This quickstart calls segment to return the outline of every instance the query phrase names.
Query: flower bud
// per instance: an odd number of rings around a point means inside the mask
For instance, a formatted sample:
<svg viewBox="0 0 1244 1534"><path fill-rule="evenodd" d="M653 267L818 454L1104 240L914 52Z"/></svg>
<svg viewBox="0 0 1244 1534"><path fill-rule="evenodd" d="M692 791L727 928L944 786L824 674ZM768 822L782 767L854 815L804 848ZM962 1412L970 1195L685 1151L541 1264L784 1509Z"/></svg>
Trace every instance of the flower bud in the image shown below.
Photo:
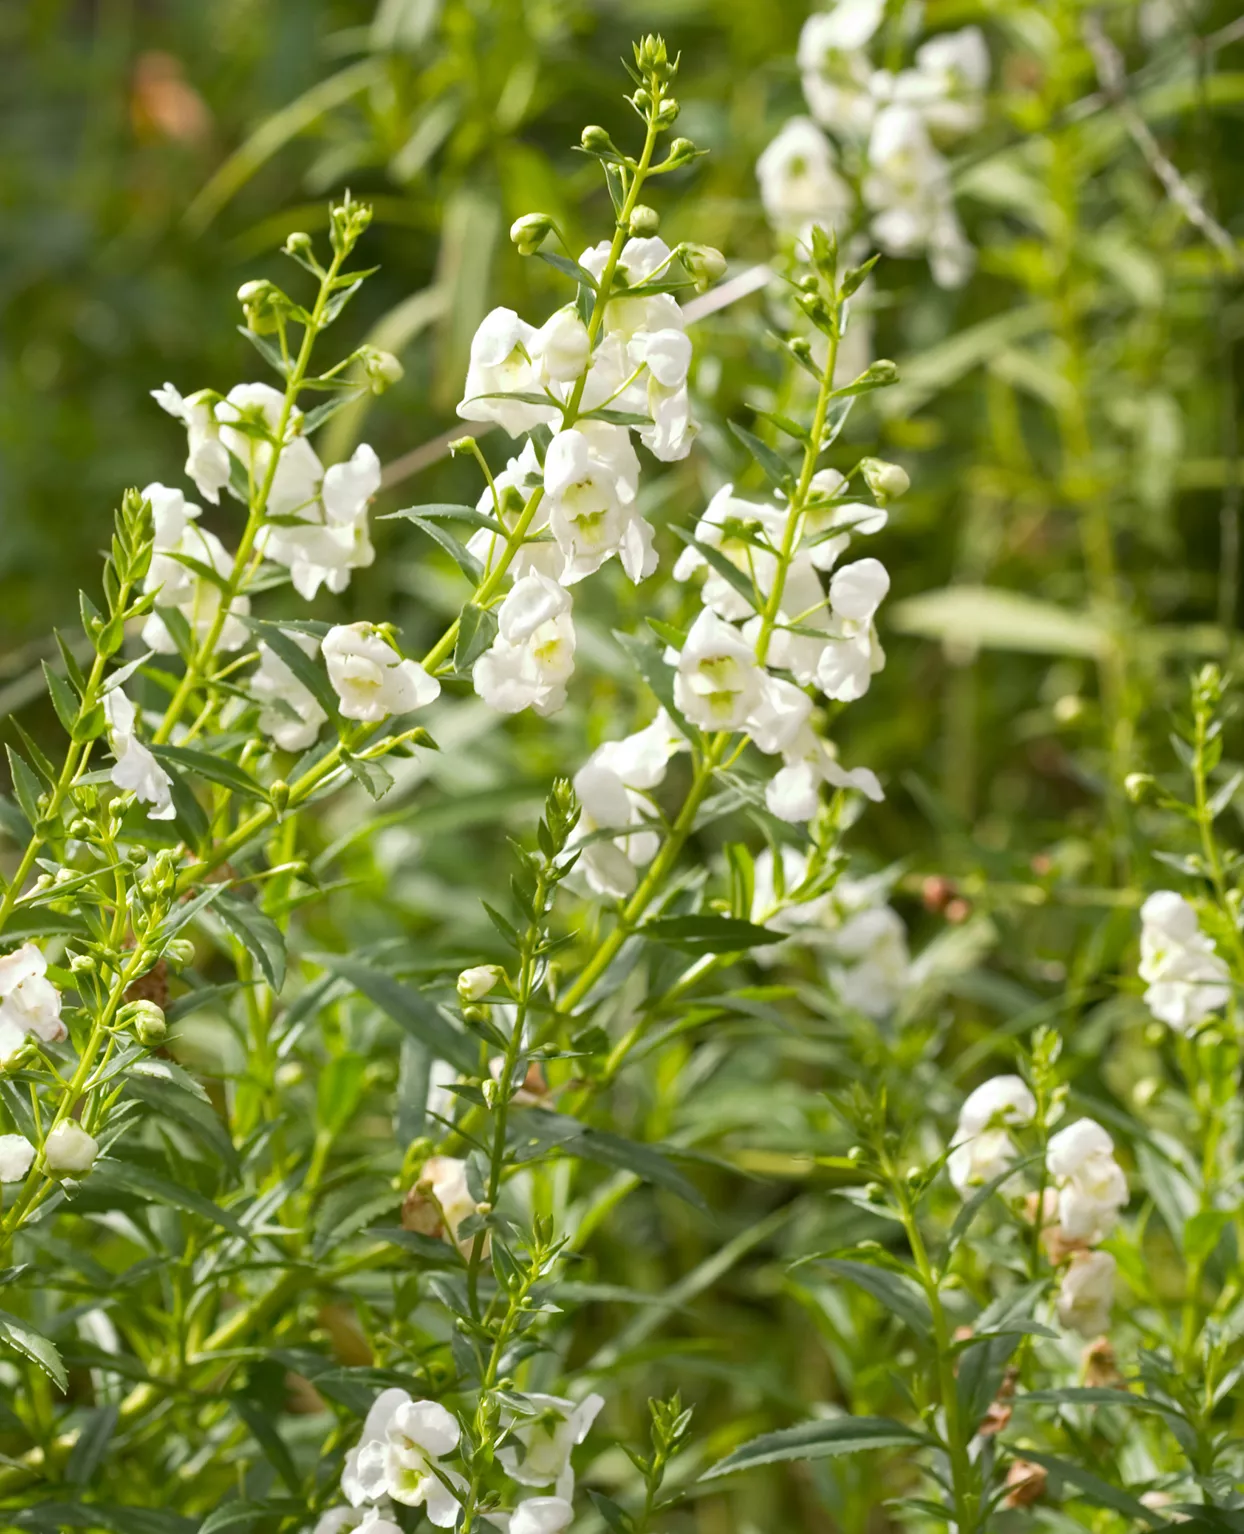
<svg viewBox="0 0 1244 1534"><path fill-rule="evenodd" d="M661 128L668 128L675 122L681 111L678 102L672 98L668 98L661 103L656 114L656 125Z"/></svg>
<svg viewBox="0 0 1244 1534"><path fill-rule="evenodd" d="M605 153L616 153L616 149L608 132L602 127L598 125L588 125L582 130L580 142L583 149L590 153L598 154Z"/></svg>
<svg viewBox="0 0 1244 1534"><path fill-rule="evenodd" d="M805 337L798 337L791 340L788 344L788 348L793 356L802 361L810 361L812 350L810 342Z"/></svg>
<svg viewBox="0 0 1244 1534"><path fill-rule="evenodd" d="M651 75L663 82L669 80L676 71L676 64L669 63L666 43L660 35L648 34L633 48L637 68L645 75Z"/></svg>
<svg viewBox="0 0 1244 1534"><path fill-rule="evenodd" d="M663 164L665 168L673 168L689 162L697 156L698 151L694 143L686 138L676 138L670 145L667 157Z"/></svg>
<svg viewBox="0 0 1244 1534"><path fill-rule="evenodd" d="M651 237L658 232L660 221L658 213L653 208L639 203L632 211L629 226L629 232L632 236L641 237Z"/></svg>
<svg viewBox="0 0 1244 1534"><path fill-rule="evenodd" d="M268 792L271 805L278 818L284 814L288 806L290 794L290 789L288 783L282 779L277 779L270 786Z"/></svg>
<svg viewBox="0 0 1244 1534"><path fill-rule="evenodd" d="M91 821L83 817L79 817L74 819L69 828L71 836L79 840L85 840L90 837L94 828Z"/></svg>
<svg viewBox="0 0 1244 1534"><path fill-rule="evenodd" d="M288 236L283 248L285 253L295 257L307 255L311 252L313 243L310 235L304 231L295 231Z"/></svg>
<svg viewBox="0 0 1244 1534"><path fill-rule="evenodd" d="M901 496L910 488L910 477L900 466L878 459L866 458L859 465L869 489L880 504Z"/></svg>
<svg viewBox="0 0 1244 1534"><path fill-rule="evenodd" d="M635 108L642 113L646 113L652 105L652 96L646 88L641 87L633 93L630 99Z"/></svg>
<svg viewBox="0 0 1244 1534"><path fill-rule="evenodd" d="M278 329L279 319L288 304L285 295L272 283L266 280L255 280L244 283L238 291L238 299L242 304L248 328L255 334L272 333Z"/></svg>
<svg viewBox="0 0 1244 1534"><path fill-rule="evenodd" d="M505 974L499 965L491 964L468 968L461 972L457 980L457 993L463 1002L477 1002L492 991Z"/></svg>
<svg viewBox="0 0 1244 1534"><path fill-rule="evenodd" d="M90 1171L98 1154L99 1146L93 1137L72 1121L65 1121L53 1127L45 1143L43 1152L45 1169L53 1176L80 1176Z"/></svg>
<svg viewBox="0 0 1244 1534"><path fill-rule="evenodd" d="M150 1000L139 1000L124 1006L118 1014L118 1023L122 1026L132 1027L137 1041L150 1048L164 1041L168 1030L163 1010Z"/></svg>
<svg viewBox="0 0 1244 1534"><path fill-rule="evenodd" d="M196 949L192 940L184 938L175 938L170 942L165 950L165 958L171 967L179 971L192 962L195 956Z"/></svg>
<svg viewBox="0 0 1244 1534"><path fill-rule="evenodd" d="M75 952L68 956L68 966L72 974L81 974L85 975L94 973L97 968L97 960L90 954Z"/></svg>
<svg viewBox="0 0 1244 1534"><path fill-rule="evenodd" d="M719 250L705 245L684 243L677 248L676 255L699 291L704 291L720 278L726 270L726 260Z"/></svg>
<svg viewBox="0 0 1244 1534"><path fill-rule="evenodd" d="M1129 800L1135 804L1141 804L1149 797L1156 786L1155 780L1151 774L1139 772L1128 773L1124 781L1125 792Z"/></svg>
<svg viewBox="0 0 1244 1534"><path fill-rule="evenodd" d="M373 394L381 394L404 377L404 368L398 358L388 351L372 347L363 347L360 354L360 359Z"/></svg>
<svg viewBox="0 0 1244 1534"><path fill-rule="evenodd" d="M370 205L356 201L347 192L341 204L330 207L330 239L334 252L340 255L348 254L372 220L372 209Z"/></svg>
<svg viewBox="0 0 1244 1534"><path fill-rule="evenodd" d="M520 217L510 227L510 238L520 255L528 256L537 252L553 230L554 221L551 215L535 212Z"/></svg>

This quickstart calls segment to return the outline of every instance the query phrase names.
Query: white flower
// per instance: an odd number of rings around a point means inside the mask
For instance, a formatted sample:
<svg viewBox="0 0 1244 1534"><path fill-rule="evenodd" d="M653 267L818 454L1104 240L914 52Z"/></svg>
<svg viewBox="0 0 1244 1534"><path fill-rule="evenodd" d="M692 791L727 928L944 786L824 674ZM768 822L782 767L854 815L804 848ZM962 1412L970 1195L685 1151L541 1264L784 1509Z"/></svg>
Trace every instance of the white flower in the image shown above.
<svg viewBox="0 0 1244 1534"><path fill-rule="evenodd" d="M597 570L615 552L629 578L638 583L657 567L651 527L633 510L639 475L639 464L626 429L597 421L585 421L575 428L557 433L545 455L544 482L549 504L549 526L566 560L560 579L568 585Z"/></svg>
<svg viewBox="0 0 1244 1534"><path fill-rule="evenodd" d="M1082 1118L1051 1137L1047 1150L1047 1165L1059 1192L1059 1225L1068 1239L1096 1243L1108 1235L1129 1196L1126 1179L1113 1154L1113 1142L1105 1129L1094 1120Z"/></svg>
<svg viewBox="0 0 1244 1534"><path fill-rule="evenodd" d="M21 1134L0 1134L0 1182L9 1183L23 1180L32 1165L36 1148Z"/></svg>
<svg viewBox="0 0 1244 1534"><path fill-rule="evenodd" d="M269 558L289 569L293 587L308 601L314 597L322 584L335 594L345 590L353 570L369 566L375 560L367 523L368 506L380 486L381 470L378 458L371 446L360 444L349 461L324 469L312 446L302 437L296 437L282 449L272 480L265 512L271 520L260 531L256 546Z"/></svg>
<svg viewBox="0 0 1244 1534"><path fill-rule="evenodd" d="M553 404L535 405L515 398L487 397L539 393L539 373L529 350L536 331L509 308L495 308L484 318L473 338L463 400L456 407L460 418L473 421L495 421L513 437L528 433L538 425L555 423L559 413Z"/></svg>
<svg viewBox="0 0 1244 1534"><path fill-rule="evenodd" d="M883 565L875 559L868 558L839 568L830 580L831 638L824 646L817 664L817 681L826 696L836 701L852 701L864 695L874 674L884 667L884 655L876 635L873 618L889 589L889 577Z"/></svg>
<svg viewBox="0 0 1244 1534"><path fill-rule="evenodd" d="M343 717L375 724L394 714L402 714L426 706L440 696L440 683L413 660L402 659L380 632L367 622L332 627L321 642L330 682L339 698Z"/></svg>
<svg viewBox="0 0 1244 1534"><path fill-rule="evenodd" d="M512 531L523 506L543 483L543 470L533 441L527 440L518 456L509 460L505 469L495 475L492 487L485 487L476 505L480 512L497 518L506 532ZM534 570L556 579L564 560L555 543L544 541L524 544L513 556L508 569L516 579ZM481 527L471 535L466 547L487 571L491 570L496 556L504 547L504 539L499 533ZM532 535L542 532L547 524L547 514L541 518L538 514L529 530Z"/></svg>
<svg viewBox="0 0 1244 1534"><path fill-rule="evenodd" d="M1057 1300L1057 1314L1063 1325L1085 1337L1097 1336L1108 1330L1113 1299L1116 1261L1108 1252L1075 1252L1063 1277Z"/></svg>
<svg viewBox="0 0 1244 1534"><path fill-rule="evenodd" d="M221 441L248 471L248 476L258 483L264 479L271 464L274 443L285 407L285 395L266 383L247 383L234 386L214 408ZM285 439L296 438L303 421L302 411L292 405L286 414Z"/></svg>
<svg viewBox="0 0 1244 1534"><path fill-rule="evenodd" d="M158 592L157 607L180 610L196 639L203 640L214 625L221 606L222 594L218 585L182 561L190 559L224 577L231 576L234 562L214 533L199 527L194 519L200 515L200 508L186 501L180 492L158 484L151 484L142 493L152 504L155 536L153 557L143 584L144 593ZM247 642L248 633L240 618L250 612L249 598L236 596L221 629L218 645L222 651L236 650ZM158 610L151 612L144 625L141 639L150 648L164 654L176 653L175 642Z"/></svg>
<svg viewBox="0 0 1244 1534"><path fill-rule="evenodd" d="M313 1534L343 1534L347 1531L360 1531L364 1534L403 1534L399 1527L387 1514L393 1510L387 1502L360 1510L348 1507L331 1509L323 1514L316 1524Z"/></svg>
<svg viewBox="0 0 1244 1534"><path fill-rule="evenodd" d="M591 345L587 327L571 304L557 311L529 338L528 351L535 366L538 386L574 383L587 368L591 354Z"/></svg>
<svg viewBox="0 0 1244 1534"><path fill-rule="evenodd" d="M962 1106L953 1149L948 1159L948 1173L957 1191L965 1197L970 1188L988 1182L1006 1170L1015 1158L1015 1147L1004 1126L1030 1123L1036 1112L1036 1102L1030 1090L1019 1076L1002 1075L988 1080L972 1092Z"/></svg>
<svg viewBox="0 0 1244 1534"><path fill-rule="evenodd" d="M813 13L806 21L800 35L797 56L805 96L814 117L837 133L853 136L865 134L871 123L875 107L870 85L872 70L865 49L879 27L885 9L884 0L839 0L829 11Z"/></svg>
<svg viewBox="0 0 1244 1534"><path fill-rule="evenodd" d="M553 714L566 703L566 684L573 671L576 639L571 610L571 597L560 583L534 570L516 581L498 611L498 634L491 647L475 661L471 677L478 695L491 707L502 713L515 713L530 706L543 715Z"/></svg>
<svg viewBox="0 0 1244 1534"><path fill-rule="evenodd" d="M200 494L213 504L218 504L220 491L229 481L230 469L228 452L220 437L210 391L204 390L184 398L171 383L165 383L161 389L152 391L152 396L163 409L186 425L188 434L188 456L185 466L186 475L193 480Z"/></svg>
<svg viewBox="0 0 1244 1534"><path fill-rule="evenodd" d="M65 1038L67 1030L61 1018L61 996L53 984L46 978L47 960L36 944L27 941L23 946L0 958L0 1064L6 1064L21 1046L27 1034L33 1033L44 1042L57 1042Z"/></svg>
<svg viewBox="0 0 1244 1534"><path fill-rule="evenodd" d="M636 869L652 860L659 847L659 838L649 825L651 808L645 794L663 781L670 758L687 744L663 708L648 727L627 737L601 745L575 777L574 786L582 811L572 842L577 845L597 831L616 829L624 834L611 839L597 838L583 844L578 866L594 893L622 899L636 887Z"/></svg>
<svg viewBox="0 0 1244 1534"><path fill-rule="evenodd" d="M905 258L927 250L935 280L943 287L960 286L971 272L973 256L955 214L946 162L933 146L920 111L909 105L894 102L879 113L871 131L863 196L873 213L871 232L886 254Z"/></svg>
<svg viewBox="0 0 1244 1534"><path fill-rule="evenodd" d="M841 962L830 971L839 996L845 1004L872 1018L882 1018L892 1012L911 982L911 967L905 928L901 919L889 906L881 905L852 914L832 936L832 947Z"/></svg>
<svg viewBox="0 0 1244 1534"><path fill-rule="evenodd" d="M914 70L904 71L894 80L893 97L917 107L931 131L942 138L958 137L978 130L984 119L983 93L989 79L990 59L984 36L979 27L971 26L955 32L938 35L925 42L916 50Z"/></svg>
<svg viewBox="0 0 1244 1534"><path fill-rule="evenodd" d="M673 295L666 293L627 297L624 289L639 287L667 267L671 256L670 248L659 237L636 237L628 240L622 249L615 273L615 291L606 308L604 328L606 335L619 337L628 342L638 334L670 328L683 329L681 309ZM604 241L582 253L578 262L598 281L602 278L611 243Z"/></svg>
<svg viewBox="0 0 1244 1534"><path fill-rule="evenodd" d="M824 925L829 913L832 896L827 892L810 899L795 899L795 893L807 878L807 855L784 843L780 848L780 863L783 893L779 895L777 887L777 865L771 848L764 848L754 860L751 918L754 923L781 932L790 933ZM777 945L754 950L758 957L776 953Z"/></svg>
<svg viewBox="0 0 1244 1534"><path fill-rule="evenodd" d="M250 681L250 692L260 703L259 728L283 750L294 752L306 750L313 744L327 715L310 691L266 643L259 644L259 665ZM315 656L320 648L312 636L288 630L286 635L309 656Z"/></svg>
<svg viewBox="0 0 1244 1534"><path fill-rule="evenodd" d="M509 1522L508 1534L561 1534L573 1521L574 1513L571 1503L559 1496L526 1499L517 1506Z"/></svg>
<svg viewBox="0 0 1244 1534"><path fill-rule="evenodd" d="M819 738L809 725L805 725L782 752L785 765L766 786L766 803L771 813L790 823L806 822L815 816L819 807L819 792L822 782L838 789L859 792L873 802L883 802L884 794L876 774L866 766L847 770L839 763L833 746Z"/></svg>
<svg viewBox="0 0 1244 1534"><path fill-rule="evenodd" d="M778 232L802 237L813 223L831 229L844 222L854 204L851 189L835 168L833 148L814 121L806 117L792 118L760 156L756 169L763 204L768 219Z"/></svg>
<svg viewBox="0 0 1244 1534"><path fill-rule="evenodd" d="M706 608L696 619L677 658L674 693L677 706L690 723L708 730L738 730L743 728L761 701L764 674L758 666L751 646L737 630Z"/></svg>
<svg viewBox="0 0 1244 1534"><path fill-rule="evenodd" d="M1142 918L1140 976L1147 984L1144 1000L1155 1017L1182 1033L1189 1033L1207 1018L1227 1005L1231 997L1230 972L1216 951L1213 941L1200 930L1194 907L1174 891L1159 891L1148 897L1141 909Z"/></svg>
<svg viewBox="0 0 1244 1534"><path fill-rule="evenodd" d="M176 811L171 798L172 780L150 751L135 735L136 709L120 687L114 686L103 695L103 705L108 729L110 746L117 761L109 777L115 786L134 795L140 802L152 805L147 817L152 820L168 820L175 817Z"/></svg>
<svg viewBox="0 0 1244 1534"><path fill-rule="evenodd" d="M456 985L457 993L463 1002L472 1003L479 1001L490 993L504 976L504 970L494 963L466 968L459 974Z"/></svg>
<svg viewBox="0 0 1244 1534"><path fill-rule="evenodd" d="M503 1414L510 1436L518 1444L502 1447L498 1456L507 1473L521 1485L540 1486L555 1484L556 1498L568 1500L573 1495L574 1475L571 1461L572 1449L584 1441L596 1417L605 1404L600 1394L590 1394L580 1402L545 1394L528 1393L522 1398L531 1411L529 1416L507 1408ZM534 1503L550 1502L553 1498L537 1498Z"/></svg>
<svg viewBox="0 0 1244 1534"><path fill-rule="evenodd" d="M458 1158L443 1155L429 1158L423 1165L419 1178L419 1184L427 1184L440 1208L446 1224L446 1240L455 1243L464 1254L470 1253L476 1240L475 1234L460 1238L459 1229L464 1222L478 1213L478 1207L469 1190L466 1163ZM485 1256L489 1250L489 1241L486 1233L482 1249Z"/></svg>
<svg viewBox="0 0 1244 1534"><path fill-rule="evenodd" d="M460 1423L441 1404L426 1400L413 1400L407 1391L393 1387L382 1392L367 1415L358 1446L348 1455L342 1477L343 1493L354 1508L387 1496L408 1507L423 1506L430 1521L439 1528L452 1528L461 1508L455 1492L467 1489L463 1478L439 1463L456 1449L460 1438ZM454 1490L444 1484L441 1477L449 1481Z"/></svg>
<svg viewBox="0 0 1244 1534"><path fill-rule="evenodd" d="M752 502L734 495L732 485L726 484L714 494L695 528L696 541L721 552L737 569L755 583L761 600L769 594L777 571L776 550L781 544L786 512L780 507ZM703 604L726 620L735 621L751 618L755 610L751 602L717 571L708 566L702 592ZM673 569L674 578L683 582L707 563L697 547L690 545L683 549Z"/></svg>
<svg viewBox="0 0 1244 1534"><path fill-rule="evenodd" d="M44 1144L44 1163L49 1172L82 1175L91 1170L99 1150L97 1141L73 1121L63 1121L52 1129Z"/></svg>

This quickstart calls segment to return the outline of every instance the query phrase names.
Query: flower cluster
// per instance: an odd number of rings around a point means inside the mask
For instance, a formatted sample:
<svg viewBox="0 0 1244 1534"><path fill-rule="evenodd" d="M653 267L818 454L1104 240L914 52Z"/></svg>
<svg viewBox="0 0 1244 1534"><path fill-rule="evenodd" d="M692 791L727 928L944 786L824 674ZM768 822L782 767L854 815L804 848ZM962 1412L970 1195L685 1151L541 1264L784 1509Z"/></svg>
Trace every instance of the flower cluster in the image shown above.
<svg viewBox="0 0 1244 1534"><path fill-rule="evenodd" d="M991 62L983 35L976 26L933 37L917 48L913 67L894 72L874 65L869 54L884 18L884 0L839 0L828 10L810 15L801 32L797 59L810 116L793 117L760 157L757 170L765 211L777 231L801 238L812 222L834 227L866 221L872 240L887 254L906 258L926 251L936 282L945 287L959 286L971 272L972 256L955 211L949 167L940 147L979 128Z"/></svg>
<svg viewBox="0 0 1244 1534"><path fill-rule="evenodd" d="M1213 941L1200 929L1195 910L1185 898L1172 891L1159 891L1149 896L1142 907L1139 975L1146 982L1145 1001L1153 1016L1183 1034L1191 1033L1206 1019L1226 1006L1231 996L1229 969L1216 951Z"/></svg>
<svg viewBox="0 0 1244 1534"><path fill-rule="evenodd" d="M874 557L838 564L855 534L874 534L887 524L886 502L907 490L907 475L896 466L866 459L860 468L876 504L862 504L851 498L849 480L833 468L813 474L800 506L744 500L727 484L712 498L673 572L683 582L702 569L708 572L701 588L703 606L680 649L671 648L666 659L675 667L674 700L689 724L707 731L746 732L759 750L783 762L767 786L765 799L772 814L792 823L810 820L816 813L822 784L857 790L875 801L883 797L876 776L866 767L848 771L811 724L813 700L805 688L813 685L829 699L844 702L861 698L885 661L873 621L890 584L886 568Z"/></svg>
<svg viewBox="0 0 1244 1534"><path fill-rule="evenodd" d="M1109 1327L1116 1265L1112 1255L1093 1248L1108 1237L1129 1197L1126 1177L1115 1159L1113 1142L1104 1128L1092 1119L1082 1118L1053 1134L1046 1147L1045 1164L1050 1183L1029 1200L1029 1216L1041 1224L1041 1239L1052 1260L1064 1269L1057 1301L1058 1318L1068 1328L1091 1338ZM965 1198L976 1188L1004 1177L1019 1155L1010 1131L1034 1123L1039 1105L1027 1083L1017 1075L1002 1075L986 1081L965 1099L947 1162L947 1171L957 1191Z"/></svg>

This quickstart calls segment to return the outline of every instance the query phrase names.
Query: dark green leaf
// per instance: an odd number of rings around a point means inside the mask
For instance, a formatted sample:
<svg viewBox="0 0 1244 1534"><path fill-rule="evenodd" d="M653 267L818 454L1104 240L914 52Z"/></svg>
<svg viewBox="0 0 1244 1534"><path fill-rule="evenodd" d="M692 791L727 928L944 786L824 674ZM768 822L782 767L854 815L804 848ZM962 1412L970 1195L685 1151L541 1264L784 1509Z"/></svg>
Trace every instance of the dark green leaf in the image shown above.
<svg viewBox="0 0 1244 1534"><path fill-rule="evenodd" d="M215 913L234 938L249 952L272 989L279 992L284 982L286 961L284 937L275 922L251 902L238 895L226 892L215 901Z"/></svg>
<svg viewBox="0 0 1244 1534"><path fill-rule="evenodd" d="M64 1475L69 1484L84 1486L89 1483L106 1453L118 1420L119 1408L113 1403L93 1409L87 1416L66 1465Z"/></svg>
<svg viewBox="0 0 1244 1534"><path fill-rule="evenodd" d="M788 492L794 480L793 473L778 453L749 431L732 422L729 429L756 461L775 488Z"/></svg>
<svg viewBox="0 0 1244 1534"><path fill-rule="evenodd" d="M1053 1455L1024 1447L1023 1458L1039 1464L1072 1487L1089 1503L1121 1514L1125 1517L1153 1528L1164 1527L1168 1521L1162 1512L1149 1508L1137 1498L1121 1488L1116 1487L1080 1466Z"/></svg>
<svg viewBox="0 0 1244 1534"><path fill-rule="evenodd" d="M491 610L478 607L474 602L468 602L461 612L453 659L456 671L464 673L470 668L474 661L490 647L497 632L498 624L496 616Z"/></svg>
<svg viewBox="0 0 1244 1534"><path fill-rule="evenodd" d="M932 1335L932 1323L928 1303L924 1295L904 1276L870 1263L840 1259L825 1259L819 1265L868 1292L923 1339L927 1340Z"/></svg>
<svg viewBox="0 0 1244 1534"><path fill-rule="evenodd" d="M478 559L466 549L464 545L437 522L412 514L408 519L430 536L440 547L446 551L473 584L478 584L483 574L483 569Z"/></svg>
<svg viewBox="0 0 1244 1534"><path fill-rule="evenodd" d="M171 765L192 773L247 797L267 799L266 791L248 772L223 756L185 747L153 744L149 749L165 767Z"/></svg>
<svg viewBox="0 0 1244 1534"><path fill-rule="evenodd" d="M771 945L783 941L783 934L738 918L709 914L705 915L679 915L654 918L638 929L638 935L695 954L728 954L759 946Z"/></svg>
<svg viewBox="0 0 1244 1534"><path fill-rule="evenodd" d="M885 1448L910 1448L932 1444L927 1435L888 1418L843 1416L803 1424L797 1427L763 1435L745 1444L705 1472L699 1479L706 1480L736 1471L787 1460L808 1460Z"/></svg>
<svg viewBox="0 0 1244 1534"><path fill-rule="evenodd" d="M67 1388L67 1376L58 1350L52 1342L34 1329L25 1321L4 1311L0 1311L0 1342L35 1364L54 1381L63 1393Z"/></svg>
<svg viewBox="0 0 1244 1534"><path fill-rule="evenodd" d="M138 1165L106 1157L97 1163L90 1180L91 1196L97 1196L112 1188L133 1194L143 1200L175 1208L213 1223L235 1236L250 1240L234 1215L193 1190Z"/></svg>
<svg viewBox="0 0 1244 1534"><path fill-rule="evenodd" d="M434 1002L416 990L362 960L347 955L319 954L317 959L334 973L347 980L412 1037L428 1046L437 1057L468 1071L474 1069L477 1063L475 1048L467 1037L456 1029L441 1013Z"/></svg>

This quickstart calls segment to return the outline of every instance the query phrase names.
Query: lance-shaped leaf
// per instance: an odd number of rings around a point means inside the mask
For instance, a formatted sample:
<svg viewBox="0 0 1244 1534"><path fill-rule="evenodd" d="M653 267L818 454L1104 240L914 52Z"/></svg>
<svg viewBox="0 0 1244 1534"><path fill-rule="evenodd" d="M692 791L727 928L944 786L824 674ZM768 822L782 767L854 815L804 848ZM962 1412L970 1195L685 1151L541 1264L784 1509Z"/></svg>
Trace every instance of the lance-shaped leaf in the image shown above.
<svg viewBox="0 0 1244 1534"><path fill-rule="evenodd" d="M932 1445L934 1441L927 1435L890 1418L842 1416L803 1424L792 1428L762 1435L745 1444L705 1472L699 1479L707 1480L738 1471L782 1461L824 1458L887 1448L912 1448Z"/></svg>
<svg viewBox="0 0 1244 1534"><path fill-rule="evenodd" d="M477 1065L476 1050L471 1041L454 1027L429 997L364 961L347 955L321 953L317 959L334 973L347 980L412 1037L428 1046L437 1057L468 1071Z"/></svg>

